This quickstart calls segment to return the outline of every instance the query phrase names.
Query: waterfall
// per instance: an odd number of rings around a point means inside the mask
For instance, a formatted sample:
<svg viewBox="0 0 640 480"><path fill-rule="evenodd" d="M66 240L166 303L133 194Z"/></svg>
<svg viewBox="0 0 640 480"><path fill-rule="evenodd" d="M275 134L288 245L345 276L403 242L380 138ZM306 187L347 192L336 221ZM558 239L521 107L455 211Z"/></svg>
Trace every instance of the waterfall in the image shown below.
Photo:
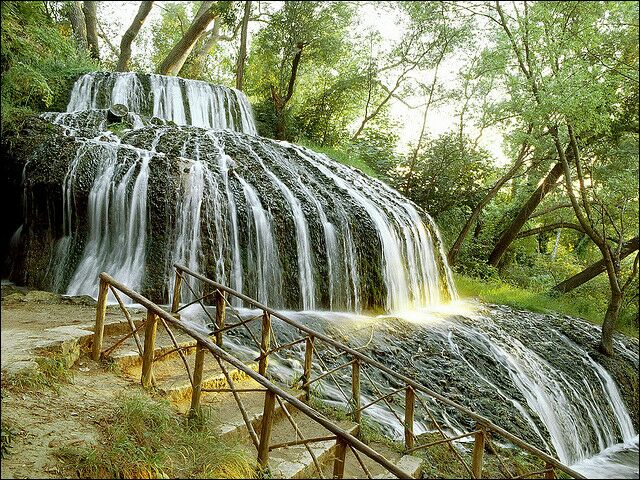
<svg viewBox="0 0 640 480"><path fill-rule="evenodd" d="M391 188L303 147L257 137L249 103L242 92L208 83L158 75L96 72L84 75L75 82L65 114L46 113L42 117L65 128L65 134L79 142L74 159L68 165L63 184L62 235L56 243L52 284L56 290L71 293L94 293L92 270L110 269L112 274L121 273L135 285L158 285L160 279L144 278L145 256L150 247L146 238L159 206L144 211L146 182L155 182L157 172L148 170L148 158L139 169L140 158L125 169L115 158L123 155L130 160L131 152L146 152L145 157L161 156L176 165L167 187L176 191L166 261L169 290L174 282L169 266L180 262L277 308L356 310L375 308L397 311L433 305L456 295L435 225L431 219ZM109 131L108 107L115 103L128 106L128 128L116 135ZM87 227L76 224L75 200L87 194ZM76 188L81 176L83 186L91 175L92 191ZM87 156L92 159L93 171L89 172Z"/></svg>
<svg viewBox="0 0 640 480"><path fill-rule="evenodd" d="M245 95L236 89L215 85L204 82L154 74L144 75L128 72L92 72L82 76L75 82L67 108L68 113L105 109L109 108L112 104L124 104L135 114L132 119L135 128L139 128L141 124L140 115L152 116L181 125L187 125L215 129L231 129L255 135L257 131L252 116L251 108ZM62 115L58 121L64 120Z"/></svg>
<svg viewBox="0 0 640 480"><path fill-rule="evenodd" d="M95 297L98 291L97 274L105 270L135 289L140 289L145 266L147 207L146 202L149 171L150 152L123 145L94 141L81 148L67 175L69 182L65 184L64 211L69 212L73 202L72 181L79 179L77 170L92 163L96 156L100 158L91 188L88 194L87 215L88 230L86 244L80 261L66 289L69 295L89 294ZM70 214L65 220L66 235L61 240L60 251L67 254L73 229ZM119 154L125 150L128 162L119 161Z"/></svg>
<svg viewBox="0 0 640 480"><path fill-rule="evenodd" d="M542 333L535 317L520 319L516 322L508 321L498 312L488 317L478 316L473 319L474 324L451 323L447 325L447 338L451 352L475 374L477 378L504 399L514 404L535 432L538 428L516 399L512 398L485 373L480 372L471 359L483 351L493 359L497 367L505 372L526 402L529 409L534 412L548 431L551 443L560 460L567 465L589 457L619 442L627 442L633 439L636 433L617 386L610 374L582 347L559 331L548 328L541 339L534 339L528 334L520 336L515 328ZM571 374L557 367L565 360L554 359L554 350L562 351L572 368ZM555 346L550 353L549 346Z"/></svg>
<svg viewBox="0 0 640 480"><path fill-rule="evenodd" d="M256 273L257 287L256 298L259 302L269 305L282 304L282 294L280 290L281 280L281 266L278 252L274 239L273 227L270 215L263 207L255 189L241 177L236 176L242 185L245 197L253 222L253 229L247 254L249 267Z"/></svg>

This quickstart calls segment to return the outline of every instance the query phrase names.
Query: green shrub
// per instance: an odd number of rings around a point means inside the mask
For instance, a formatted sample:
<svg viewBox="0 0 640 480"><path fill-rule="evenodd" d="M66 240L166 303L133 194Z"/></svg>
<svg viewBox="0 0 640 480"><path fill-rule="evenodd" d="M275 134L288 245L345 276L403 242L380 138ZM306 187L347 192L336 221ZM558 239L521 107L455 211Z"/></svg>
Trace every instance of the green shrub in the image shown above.
<svg viewBox="0 0 640 480"><path fill-rule="evenodd" d="M44 10L44 2L18 2L14 1L1 3L2 29L0 55L0 66L2 74L1 108L2 132L6 131L17 126L26 115L48 110L63 111L73 82L80 74L99 69L98 65L88 57L87 53L78 50L65 25L56 23Z"/></svg>

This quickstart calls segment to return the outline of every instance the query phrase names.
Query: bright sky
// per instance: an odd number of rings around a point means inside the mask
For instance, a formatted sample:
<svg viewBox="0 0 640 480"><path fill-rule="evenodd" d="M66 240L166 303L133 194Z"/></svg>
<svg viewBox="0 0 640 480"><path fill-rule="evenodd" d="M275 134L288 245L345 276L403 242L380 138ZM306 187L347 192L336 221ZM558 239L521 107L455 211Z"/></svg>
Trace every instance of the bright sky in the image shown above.
<svg viewBox="0 0 640 480"><path fill-rule="evenodd" d="M135 16L140 2L134 1L99 2L99 18L109 20L102 23L113 45L119 46L121 37ZM409 108L400 101L393 100L391 104L391 115L400 122L401 128L399 150L406 151L408 145L416 142L422 123L422 110ZM361 21L364 28L377 28L387 42L396 40L403 34L397 22L389 16L380 16L372 2L362 3ZM446 104L431 109L427 117L427 125L428 135L435 137L455 127L456 122L455 113L457 107L453 104ZM160 19L162 4L169 3L160 1L155 3L133 47L133 55L139 54L150 47L151 25ZM502 136L496 128L489 128L484 131L479 143L494 155L499 166L508 160L502 151ZM456 83L456 76L462 64L460 59L447 58L441 66L438 75L449 87ZM418 97L407 99L410 105L419 105L424 103L424 98ZM477 134L472 125L466 125L465 130L472 135ZM249 42L251 39L251 31L260 27L254 23L250 29ZM100 40L106 55L110 49ZM421 74L431 78L434 72L423 72Z"/></svg>

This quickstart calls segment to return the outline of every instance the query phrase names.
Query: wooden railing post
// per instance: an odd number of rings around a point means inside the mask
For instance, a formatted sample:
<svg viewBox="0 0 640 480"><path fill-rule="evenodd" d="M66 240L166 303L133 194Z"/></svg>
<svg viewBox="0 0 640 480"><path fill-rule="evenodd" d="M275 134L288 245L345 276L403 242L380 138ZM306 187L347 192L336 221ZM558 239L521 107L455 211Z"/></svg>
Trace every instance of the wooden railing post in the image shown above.
<svg viewBox="0 0 640 480"><path fill-rule="evenodd" d="M216 312L216 329L220 330L225 327L226 308L225 293L218 289L215 294ZM216 334L216 343L219 347L223 347L223 332L219 331Z"/></svg>
<svg viewBox="0 0 640 480"><path fill-rule="evenodd" d="M202 387L203 371L205 356L207 349L202 343L198 342L196 345L195 362L193 381L191 403L189 416L193 416L197 414L200 406L201 391Z"/></svg>
<svg viewBox="0 0 640 480"><path fill-rule="evenodd" d="M258 464L262 467L266 467L268 463L269 451L269 444L273 421L273 417L276 395L274 392L269 390L265 392L265 397L260 436L258 452Z"/></svg>
<svg viewBox="0 0 640 480"><path fill-rule="evenodd" d="M109 286L107 282L101 278L99 285L99 291L96 308L96 319L93 338L92 355L93 360L98 361L100 358L100 354L102 350L103 337L104 333L104 326L106 311L106 303L108 292L108 288Z"/></svg>
<svg viewBox="0 0 640 480"><path fill-rule="evenodd" d="M270 348L271 314L265 311L264 310L262 318L262 327L261 350L261 355L259 363L259 374L266 375L266 373L268 362L267 353Z"/></svg>
<svg viewBox="0 0 640 480"><path fill-rule="evenodd" d="M414 437L413 433L415 404L415 391L412 387L408 385L405 392L405 412L404 427L405 445L406 449L410 449L414 447Z"/></svg>
<svg viewBox="0 0 640 480"><path fill-rule="evenodd" d="M546 463L545 468L547 470L545 473L545 479L555 479L556 477L553 465L549 464L551 463Z"/></svg>
<svg viewBox="0 0 640 480"><path fill-rule="evenodd" d="M482 469L483 457L485 441L485 437L484 432L479 428L481 428L478 424L475 429L480 431L475 434L475 438L473 450L472 455L472 471L474 478L478 479L482 479Z"/></svg>
<svg viewBox="0 0 640 480"><path fill-rule="evenodd" d="M360 363L358 358L356 356L352 364L352 400L354 411L353 417L353 421L360 427L361 421L361 412L360 377Z"/></svg>
<svg viewBox="0 0 640 480"><path fill-rule="evenodd" d="M157 317L153 311L149 310L147 312L147 318L145 326L145 333L143 357L142 371L141 380L142 386L146 388L152 386L152 367L154 358L155 342L157 327Z"/></svg>
<svg viewBox="0 0 640 480"><path fill-rule="evenodd" d="M333 473L332 479L342 479L344 475L344 471L346 454L347 444L342 437L338 436L336 440L336 448L334 464Z"/></svg>
<svg viewBox="0 0 640 480"><path fill-rule="evenodd" d="M180 314L176 311L180 308L179 307L181 296L181 289L182 277L179 270L176 268L176 275L174 287L173 297L171 311L174 317L180 318Z"/></svg>
<svg viewBox="0 0 640 480"><path fill-rule="evenodd" d="M314 336L307 336L305 344L305 354L303 376L303 388L305 392L305 400L308 401L310 400L310 384L308 383L311 379L312 364L314 344Z"/></svg>

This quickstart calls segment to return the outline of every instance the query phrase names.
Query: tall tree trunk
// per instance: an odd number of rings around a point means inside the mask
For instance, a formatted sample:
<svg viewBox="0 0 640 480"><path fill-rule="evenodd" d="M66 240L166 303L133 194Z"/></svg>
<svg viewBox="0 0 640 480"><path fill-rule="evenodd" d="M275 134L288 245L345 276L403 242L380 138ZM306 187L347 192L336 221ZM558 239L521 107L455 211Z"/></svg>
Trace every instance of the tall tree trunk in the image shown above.
<svg viewBox="0 0 640 480"><path fill-rule="evenodd" d="M80 50L87 50L87 34L85 17L82 8L82 2L78 1L71 1L66 4L66 14L71 24L73 35L77 45Z"/></svg>
<svg viewBox="0 0 640 480"><path fill-rule="evenodd" d="M192 59L185 63L177 74L181 74L183 71L188 69L191 73L191 77L196 77L202 74L207 55L214 49L222 37L220 34L220 24L221 20L219 16L216 16L213 21L213 26L203 44L201 48L197 51L195 55L192 55Z"/></svg>
<svg viewBox="0 0 640 480"><path fill-rule="evenodd" d="M215 17L214 7L210 6L206 10L201 9L187 31L180 40L173 48L158 68L159 73L165 75L177 75L184 64L190 53L201 36L206 30Z"/></svg>
<svg viewBox="0 0 640 480"><path fill-rule="evenodd" d="M500 260L508 248L515 239L520 230L544 198L548 192L552 190L558 180L563 174L563 167L561 162L557 162L542 183L531 196L523 206L516 217L511 224L501 235L489 257L488 263L493 266L497 266Z"/></svg>
<svg viewBox="0 0 640 480"><path fill-rule="evenodd" d="M146 18L150 12L154 2L152 1L142 1L140 5L137 13L132 23L123 36L120 45L120 53L117 66L117 71L129 71L129 63L131 56L131 46L135 38L139 32Z"/></svg>
<svg viewBox="0 0 640 480"><path fill-rule="evenodd" d="M99 61L99 47L97 29L97 9L98 1L83 1L83 11L85 20L87 40L89 52L91 57Z"/></svg>
<svg viewBox="0 0 640 480"><path fill-rule="evenodd" d="M449 264L452 266L454 265L462 245L471 228L477 220L483 209L499 191L505 183L515 175L523 163L529 150L529 144L523 143L517 158L513 165L506 174L497 181L492 188L475 208L463 227L447 255ZM530 125L528 133L531 133L532 129Z"/></svg>
<svg viewBox="0 0 640 480"><path fill-rule="evenodd" d="M563 281L556 285L551 289L553 292L566 293L589 281L606 270L605 259L601 259L577 274ZM620 261L639 249L639 240L637 236L623 244L620 254Z"/></svg>
<svg viewBox="0 0 640 480"><path fill-rule="evenodd" d="M608 356L613 356L614 352L613 347L613 333L615 330L618 320L623 297L623 293L616 289L612 289L610 299L603 323L602 328L601 340L599 346L600 352Z"/></svg>
<svg viewBox="0 0 640 480"><path fill-rule="evenodd" d="M248 0L245 2L243 20L242 18L241 34L239 52L236 70L236 88L239 90L243 90L244 74L245 60L246 62L247 42L248 26L252 2Z"/></svg>

